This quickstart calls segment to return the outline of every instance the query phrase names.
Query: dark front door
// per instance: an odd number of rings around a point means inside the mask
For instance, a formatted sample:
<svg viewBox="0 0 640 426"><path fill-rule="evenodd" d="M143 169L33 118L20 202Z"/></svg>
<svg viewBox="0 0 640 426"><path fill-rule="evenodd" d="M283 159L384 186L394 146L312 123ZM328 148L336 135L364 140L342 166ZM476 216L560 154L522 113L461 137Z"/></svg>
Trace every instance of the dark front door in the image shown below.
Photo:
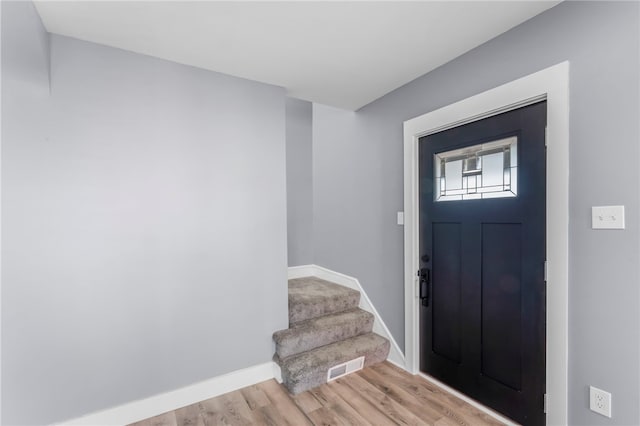
<svg viewBox="0 0 640 426"><path fill-rule="evenodd" d="M420 167L421 343L421 370L482 403L525 425L544 425L545 361L545 219L546 151L545 147L546 101L531 105L424 137L419 140Z"/></svg>

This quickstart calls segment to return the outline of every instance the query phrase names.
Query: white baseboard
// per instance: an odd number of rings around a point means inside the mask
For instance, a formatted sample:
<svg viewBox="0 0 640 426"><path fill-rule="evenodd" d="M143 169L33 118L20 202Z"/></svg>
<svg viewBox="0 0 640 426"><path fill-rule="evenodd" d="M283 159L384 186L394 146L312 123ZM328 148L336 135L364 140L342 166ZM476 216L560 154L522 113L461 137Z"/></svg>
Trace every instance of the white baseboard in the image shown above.
<svg viewBox="0 0 640 426"><path fill-rule="evenodd" d="M345 286L359 291L361 295L359 307L364 310L374 314L374 320L373 331L389 340L391 344L388 360L399 367L405 370L405 358L397 343L391 334L369 298L357 279L328 269L317 265L305 265L301 266L288 267L288 278L290 279L308 276L313 276Z"/></svg>
<svg viewBox="0 0 640 426"><path fill-rule="evenodd" d="M60 423L58 425L122 426L152 417L205 400L209 399L222 394L274 378L281 382L279 367L273 361L239 370L226 374L176 390L119 406Z"/></svg>
<svg viewBox="0 0 640 426"><path fill-rule="evenodd" d="M288 268L288 279L292 279L310 276L315 276L316 272L316 265L303 265L301 266L293 266Z"/></svg>

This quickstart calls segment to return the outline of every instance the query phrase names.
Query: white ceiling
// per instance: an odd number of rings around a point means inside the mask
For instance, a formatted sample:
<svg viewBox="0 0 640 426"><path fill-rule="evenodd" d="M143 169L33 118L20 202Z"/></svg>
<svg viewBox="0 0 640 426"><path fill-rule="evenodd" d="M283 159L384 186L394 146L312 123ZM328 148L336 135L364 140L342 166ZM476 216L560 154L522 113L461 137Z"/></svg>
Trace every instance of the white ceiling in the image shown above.
<svg viewBox="0 0 640 426"><path fill-rule="evenodd" d="M120 2L98 1L37 1L36 6L47 31L249 79L285 87L289 96L352 110L357 109L559 3L559 1L457 1L371 2L367 1L345 2L272 2L214 1L184 2L139 1Z"/></svg>

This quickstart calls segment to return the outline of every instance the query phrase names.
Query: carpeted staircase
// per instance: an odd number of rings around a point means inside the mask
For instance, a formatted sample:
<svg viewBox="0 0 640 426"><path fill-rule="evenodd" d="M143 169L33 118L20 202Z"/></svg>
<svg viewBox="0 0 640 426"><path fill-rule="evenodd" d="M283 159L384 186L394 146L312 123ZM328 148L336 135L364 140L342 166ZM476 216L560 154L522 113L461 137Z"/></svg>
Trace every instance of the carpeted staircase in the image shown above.
<svg viewBox="0 0 640 426"><path fill-rule="evenodd" d="M291 393L297 394L327 382L327 374L330 368L362 356L365 357L365 367L386 360L391 345L388 340L372 332L374 318L372 314L358 308L360 297L360 292L314 277L306 277L289 280L289 328L275 332L273 338L276 344L276 353L273 358L281 368L283 383Z"/></svg>

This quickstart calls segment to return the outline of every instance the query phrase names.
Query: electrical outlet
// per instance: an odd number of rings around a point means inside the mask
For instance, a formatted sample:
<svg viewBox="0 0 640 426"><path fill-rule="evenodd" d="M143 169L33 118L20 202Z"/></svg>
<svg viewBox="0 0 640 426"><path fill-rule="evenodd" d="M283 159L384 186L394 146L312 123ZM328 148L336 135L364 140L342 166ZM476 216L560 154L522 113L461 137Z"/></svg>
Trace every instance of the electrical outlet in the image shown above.
<svg viewBox="0 0 640 426"><path fill-rule="evenodd" d="M611 418L611 395L610 393L594 387L590 385L590 409L595 412L604 416Z"/></svg>

